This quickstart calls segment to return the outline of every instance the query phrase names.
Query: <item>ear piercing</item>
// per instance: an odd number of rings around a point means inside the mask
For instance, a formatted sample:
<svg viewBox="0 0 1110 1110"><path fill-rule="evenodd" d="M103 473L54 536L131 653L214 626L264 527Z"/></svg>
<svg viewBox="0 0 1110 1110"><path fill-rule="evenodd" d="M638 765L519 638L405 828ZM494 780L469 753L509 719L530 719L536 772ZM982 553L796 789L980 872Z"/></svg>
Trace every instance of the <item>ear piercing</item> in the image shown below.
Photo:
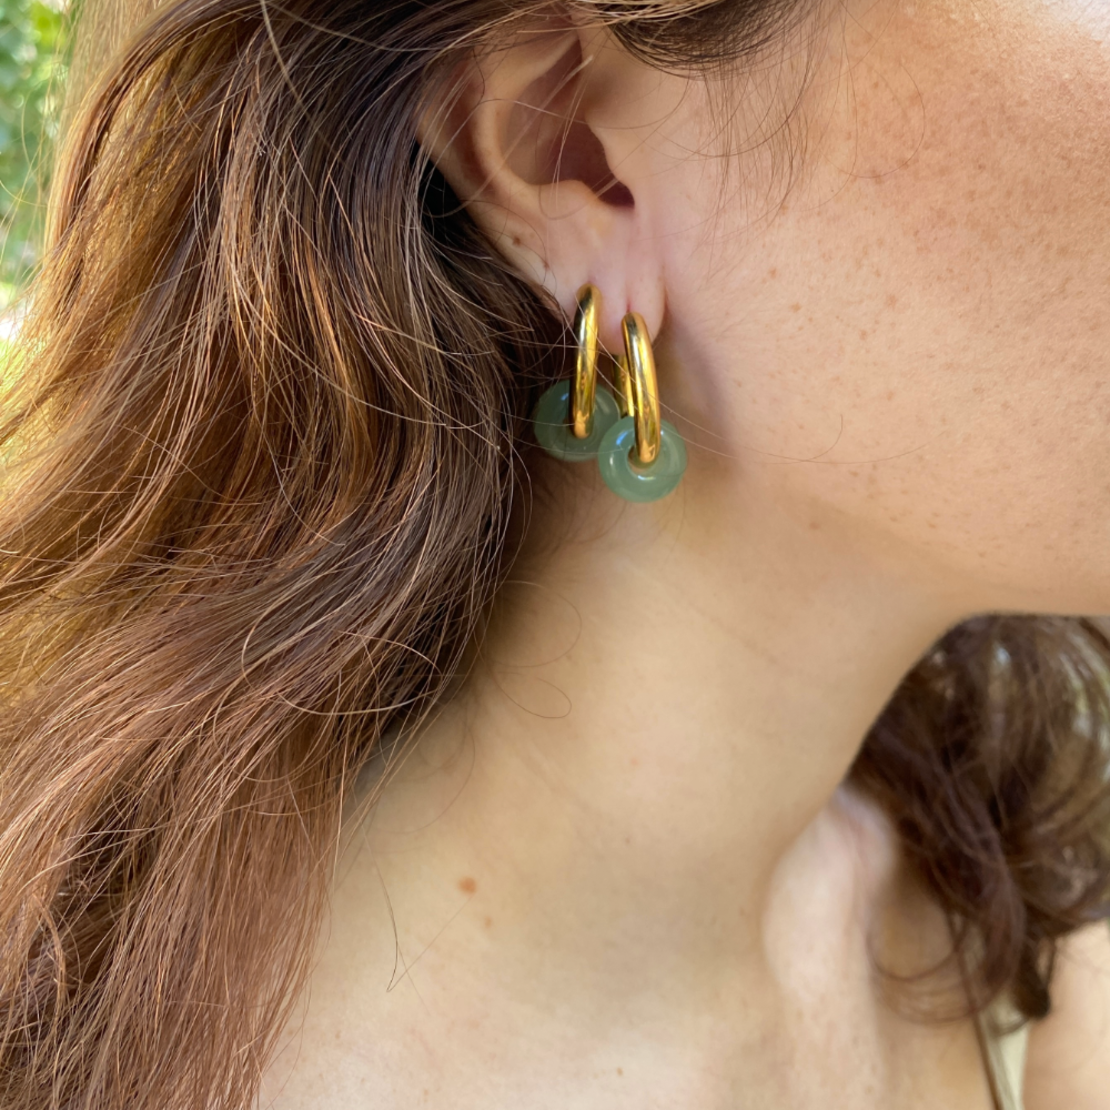
<svg viewBox="0 0 1110 1110"><path fill-rule="evenodd" d="M562 379L541 396L533 415L536 439L552 456L569 461L583 461L596 458L604 481L613 492L628 500L642 502L656 500L672 492L682 478L687 462L685 443L673 424L661 418L654 357L645 321L638 313L629 312L622 321L624 355L618 359L620 390L619 405L606 390L596 390L600 292L588 283L579 291L574 326L576 352L574 380Z"/></svg>

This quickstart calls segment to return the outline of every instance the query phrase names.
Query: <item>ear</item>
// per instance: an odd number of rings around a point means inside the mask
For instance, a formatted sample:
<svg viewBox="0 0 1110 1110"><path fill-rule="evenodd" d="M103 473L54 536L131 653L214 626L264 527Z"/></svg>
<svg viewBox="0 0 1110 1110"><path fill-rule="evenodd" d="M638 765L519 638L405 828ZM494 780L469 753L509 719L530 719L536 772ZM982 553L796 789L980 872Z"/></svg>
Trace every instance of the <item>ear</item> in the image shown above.
<svg viewBox="0 0 1110 1110"><path fill-rule="evenodd" d="M665 307L662 259L650 230L653 194L651 152L629 111L650 117L652 97L636 95L648 74L658 82L658 73L630 55L606 29L579 27L569 20L547 21L459 65L452 82L424 115L419 131L421 144L492 243L519 273L554 297L568 319L573 315L578 288L590 281L602 291L601 341L610 351L620 350L620 320L632 309L642 314L652 335L659 331Z"/></svg>

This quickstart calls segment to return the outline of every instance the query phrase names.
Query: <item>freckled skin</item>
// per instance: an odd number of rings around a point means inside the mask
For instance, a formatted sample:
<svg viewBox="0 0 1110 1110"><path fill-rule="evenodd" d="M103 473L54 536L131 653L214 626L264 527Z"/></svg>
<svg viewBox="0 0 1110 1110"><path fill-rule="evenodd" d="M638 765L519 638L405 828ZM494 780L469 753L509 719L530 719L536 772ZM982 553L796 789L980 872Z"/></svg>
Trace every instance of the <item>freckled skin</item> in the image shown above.
<svg viewBox="0 0 1110 1110"><path fill-rule="evenodd" d="M791 128L807 152L787 206L766 219L749 205L715 216L711 241L704 231L720 183L688 154L669 167L693 197L690 210L661 217L672 269L707 273L707 281L671 284L663 364L699 367L699 374L664 373L660 391L697 444L700 426L717 454L704 460L707 481L755 483L781 503L840 527L936 580L967 583L969 607L1096 613L1110 608L1110 500L1101 477L1110 467L1110 219L1110 46L1096 41L1068 5L1001 0L961 3L853 5L815 48L818 63Z"/></svg>

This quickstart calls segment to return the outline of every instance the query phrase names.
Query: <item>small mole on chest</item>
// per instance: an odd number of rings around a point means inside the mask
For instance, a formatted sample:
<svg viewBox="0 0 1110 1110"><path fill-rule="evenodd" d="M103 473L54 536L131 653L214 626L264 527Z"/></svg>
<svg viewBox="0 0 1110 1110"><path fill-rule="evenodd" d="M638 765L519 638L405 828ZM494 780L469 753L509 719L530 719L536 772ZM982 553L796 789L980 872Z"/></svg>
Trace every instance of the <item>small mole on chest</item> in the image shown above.
<svg viewBox="0 0 1110 1110"><path fill-rule="evenodd" d="M477 887L476 882L474 878L467 876L459 880L458 886L461 891L467 894L475 894Z"/></svg>

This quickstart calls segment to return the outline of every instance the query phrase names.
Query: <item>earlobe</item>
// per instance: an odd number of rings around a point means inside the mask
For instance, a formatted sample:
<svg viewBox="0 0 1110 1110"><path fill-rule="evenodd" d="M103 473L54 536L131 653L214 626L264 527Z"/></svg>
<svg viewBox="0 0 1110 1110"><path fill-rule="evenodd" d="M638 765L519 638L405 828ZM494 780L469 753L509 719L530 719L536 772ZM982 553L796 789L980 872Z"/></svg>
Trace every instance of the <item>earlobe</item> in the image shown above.
<svg viewBox="0 0 1110 1110"><path fill-rule="evenodd" d="M662 315L661 297L633 304L630 285L642 286L651 269L634 181L623 176L627 168L609 135L591 124L607 106L599 104L594 80L601 65L625 64L612 46L599 47L607 32L587 31L566 23L517 33L509 43L483 53L456 70L450 83L424 117L418 134L422 145L498 251L526 278L555 297L569 320L573 314L577 290L589 281L603 289L607 302L601 333L605 344L619 343L621 317L631 307L641 312L655 330ZM596 88L619 89L620 81L597 81Z"/></svg>

